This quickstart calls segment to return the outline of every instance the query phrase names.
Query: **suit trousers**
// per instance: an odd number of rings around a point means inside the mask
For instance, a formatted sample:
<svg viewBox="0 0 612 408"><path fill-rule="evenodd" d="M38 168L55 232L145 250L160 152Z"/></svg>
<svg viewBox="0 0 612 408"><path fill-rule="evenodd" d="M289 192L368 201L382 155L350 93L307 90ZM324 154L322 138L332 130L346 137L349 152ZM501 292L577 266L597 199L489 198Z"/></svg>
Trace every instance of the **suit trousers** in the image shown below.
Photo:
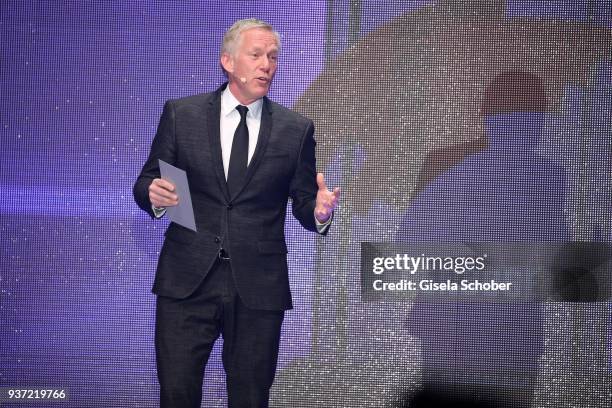
<svg viewBox="0 0 612 408"><path fill-rule="evenodd" d="M225 369L229 407L267 407L270 389L275 375L282 322L284 317L284 311L270 311L249 309L242 303L235 287L230 261L219 258L195 292L187 298L180 299L158 296L156 310L155 342L158 378L160 385L160 407L165 408L196 408L201 406L204 370L214 344L219 336L223 337L222 361Z"/></svg>

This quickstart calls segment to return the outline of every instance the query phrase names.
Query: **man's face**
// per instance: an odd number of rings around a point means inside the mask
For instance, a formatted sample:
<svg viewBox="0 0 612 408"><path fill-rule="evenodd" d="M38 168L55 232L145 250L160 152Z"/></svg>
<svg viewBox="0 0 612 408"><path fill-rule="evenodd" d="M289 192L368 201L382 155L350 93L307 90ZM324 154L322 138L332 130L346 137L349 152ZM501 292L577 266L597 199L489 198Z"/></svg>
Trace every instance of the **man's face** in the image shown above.
<svg viewBox="0 0 612 408"><path fill-rule="evenodd" d="M268 93L273 78L277 68L278 46L275 34L265 29L254 28L242 32L232 55L224 53L221 57L221 63L228 75L230 89L233 94L242 104L247 105L264 96Z"/></svg>

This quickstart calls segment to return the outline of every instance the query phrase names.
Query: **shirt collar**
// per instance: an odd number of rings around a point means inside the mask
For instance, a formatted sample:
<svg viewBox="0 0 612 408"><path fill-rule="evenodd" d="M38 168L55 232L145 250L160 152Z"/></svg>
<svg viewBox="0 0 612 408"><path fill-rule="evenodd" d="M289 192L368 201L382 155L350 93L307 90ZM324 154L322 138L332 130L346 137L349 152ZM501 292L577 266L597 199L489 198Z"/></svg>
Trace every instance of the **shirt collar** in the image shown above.
<svg viewBox="0 0 612 408"><path fill-rule="evenodd" d="M233 112L237 106L241 104L234 96L231 92L228 85L222 93L221 98L221 112L223 116L226 116ZM249 110L247 114L255 118L261 117L260 116L263 103L263 98L260 98L248 105L247 106Z"/></svg>

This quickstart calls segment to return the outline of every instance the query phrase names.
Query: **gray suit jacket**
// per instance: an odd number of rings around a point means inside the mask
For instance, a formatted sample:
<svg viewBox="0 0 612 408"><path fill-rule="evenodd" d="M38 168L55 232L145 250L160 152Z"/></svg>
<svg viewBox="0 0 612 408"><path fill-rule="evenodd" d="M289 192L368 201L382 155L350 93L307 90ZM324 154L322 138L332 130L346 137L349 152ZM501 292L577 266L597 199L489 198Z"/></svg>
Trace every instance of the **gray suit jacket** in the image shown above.
<svg viewBox="0 0 612 408"><path fill-rule="evenodd" d="M221 248L229 252L237 290L243 302L251 308L267 310L284 310L292 307L288 278L287 255L284 228L288 197L292 198L292 212L304 228L316 232L314 211L317 189L316 178L314 128L312 121L264 97L260 131L255 152L248 168L244 186L230 198L223 169L220 139L220 95L226 84L214 92L191 96L166 102L149 156L134 186L133 192L137 204L153 217L148 188L153 179L160 177L158 158L187 171L198 233L173 223L167 229L157 268L153 292L159 295L177 298L186 298L197 288L213 265Z"/></svg>

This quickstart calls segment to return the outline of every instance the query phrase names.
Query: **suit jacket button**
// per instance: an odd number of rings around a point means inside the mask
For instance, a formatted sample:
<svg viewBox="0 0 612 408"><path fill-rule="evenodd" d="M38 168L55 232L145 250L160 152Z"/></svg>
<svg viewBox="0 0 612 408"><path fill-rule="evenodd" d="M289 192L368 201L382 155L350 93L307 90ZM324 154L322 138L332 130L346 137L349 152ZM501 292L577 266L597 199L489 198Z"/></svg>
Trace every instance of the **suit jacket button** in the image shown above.
<svg viewBox="0 0 612 408"><path fill-rule="evenodd" d="M216 236L214 239L215 244L216 243L219 243L220 241L220 237Z"/></svg>

